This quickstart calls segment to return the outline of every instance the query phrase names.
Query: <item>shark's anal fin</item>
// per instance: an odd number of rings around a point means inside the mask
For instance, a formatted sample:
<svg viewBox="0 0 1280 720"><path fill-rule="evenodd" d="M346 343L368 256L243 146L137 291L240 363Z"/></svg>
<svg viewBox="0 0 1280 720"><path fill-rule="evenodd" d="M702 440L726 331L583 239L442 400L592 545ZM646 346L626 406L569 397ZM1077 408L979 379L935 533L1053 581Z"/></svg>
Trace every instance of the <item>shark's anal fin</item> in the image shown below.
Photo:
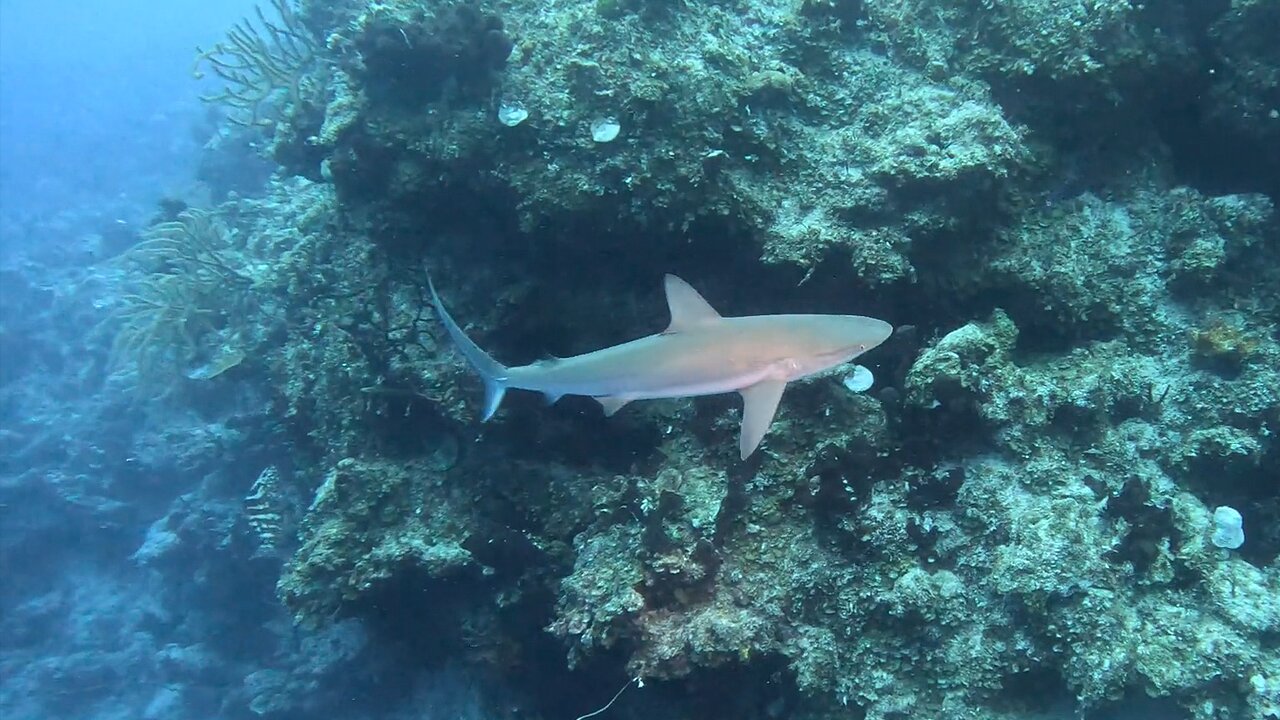
<svg viewBox="0 0 1280 720"><path fill-rule="evenodd" d="M721 316L698 292L687 283L675 275L667 274L665 278L665 290L672 321L665 332L666 334L682 332L704 324L720 320Z"/></svg>
<svg viewBox="0 0 1280 720"><path fill-rule="evenodd" d="M784 380L765 380L738 391L744 400L740 442L740 456L744 460L755 450L770 427L778 405L786 385Z"/></svg>
<svg viewBox="0 0 1280 720"><path fill-rule="evenodd" d="M610 417L615 414L618 410L631 401L631 400L613 396L602 396L595 398L602 406L605 416Z"/></svg>

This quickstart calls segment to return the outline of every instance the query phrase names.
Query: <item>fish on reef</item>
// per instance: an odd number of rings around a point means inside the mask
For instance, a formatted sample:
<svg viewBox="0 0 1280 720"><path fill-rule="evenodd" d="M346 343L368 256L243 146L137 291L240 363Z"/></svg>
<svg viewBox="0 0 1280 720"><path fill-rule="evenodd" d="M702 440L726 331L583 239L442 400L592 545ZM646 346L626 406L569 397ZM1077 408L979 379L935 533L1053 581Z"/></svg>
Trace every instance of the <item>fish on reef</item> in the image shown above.
<svg viewBox="0 0 1280 720"><path fill-rule="evenodd" d="M486 392L483 420L493 417L507 389L516 388L542 393L552 403L565 394L595 397L608 417L633 400L686 397L738 392L744 402L739 449L742 460L752 454L767 432L787 383L844 364L884 342L894 330L889 323L874 318L852 315L800 314L723 317L687 282L669 273L664 280L671 321L663 332L584 354L513 367L501 365L472 341L447 312L432 282L428 277L434 307L457 349L483 380Z"/></svg>

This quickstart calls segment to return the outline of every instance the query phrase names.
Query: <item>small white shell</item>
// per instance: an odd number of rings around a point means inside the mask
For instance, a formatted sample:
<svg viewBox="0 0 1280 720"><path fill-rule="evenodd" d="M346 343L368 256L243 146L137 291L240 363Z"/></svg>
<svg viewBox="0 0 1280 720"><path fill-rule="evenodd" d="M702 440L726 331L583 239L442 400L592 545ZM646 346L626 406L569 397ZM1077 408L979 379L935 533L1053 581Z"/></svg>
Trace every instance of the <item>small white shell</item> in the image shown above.
<svg viewBox="0 0 1280 720"><path fill-rule="evenodd" d="M528 113L525 107L521 104L517 102L505 102L500 105L497 115L500 122L509 127L514 127L520 124L528 117Z"/></svg>
<svg viewBox="0 0 1280 720"><path fill-rule="evenodd" d="M597 143L608 143L615 139L620 133L620 125L618 121L610 116L605 118L598 118L593 121L591 125L591 136L593 141Z"/></svg>
<svg viewBox="0 0 1280 720"><path fill-rule="evenodd" d="M874 377L871 371L866 367L859 365L854 365L852 372L845 377L842 382L845 388L851 392L856 393L861 393L871 388L874 382Z"/></svg>

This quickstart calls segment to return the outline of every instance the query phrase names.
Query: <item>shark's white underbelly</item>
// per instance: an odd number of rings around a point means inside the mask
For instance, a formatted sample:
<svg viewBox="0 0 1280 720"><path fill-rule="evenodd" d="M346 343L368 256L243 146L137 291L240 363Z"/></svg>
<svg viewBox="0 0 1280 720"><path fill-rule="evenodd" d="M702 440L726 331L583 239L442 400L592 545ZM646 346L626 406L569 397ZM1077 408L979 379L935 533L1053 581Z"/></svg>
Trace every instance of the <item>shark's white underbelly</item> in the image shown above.
<svg viewBox="0 0 1280 720"><path fill-rule="evenodd" d="M674 367L660 364L627 364L617 373L582 363L577 368L550 363L542 366L528 366L513 369L508 380L509 387L531 390L552 396L577 395L635 400L701 396L733 392L779 374L779 370L767 364L736 372L721 365L692 367L677 363ZM571 358L563 362L570 363L577 359Z"/></svg>

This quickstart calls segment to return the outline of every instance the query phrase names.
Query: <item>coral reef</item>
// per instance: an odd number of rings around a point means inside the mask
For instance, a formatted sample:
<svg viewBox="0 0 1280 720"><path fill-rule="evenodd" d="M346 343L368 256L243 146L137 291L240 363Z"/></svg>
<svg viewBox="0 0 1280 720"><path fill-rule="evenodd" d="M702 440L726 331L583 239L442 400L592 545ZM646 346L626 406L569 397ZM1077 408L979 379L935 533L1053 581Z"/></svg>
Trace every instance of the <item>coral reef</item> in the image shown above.
<svg viewBox="0 0 1280 720"><path fill-rule="evenodd" d="M445 577L476 567L471 555L463 546L461 498L453 505L446 503L448 489L428 482L435 474L427 465L370 464L348 459L338 462L317 490L300 534L301 546L280 582L281 598L301 618L332 617L344 609L340 603L351 603L379 590L379 586L401 573L420 573L427 578Z"/></svg>
<svg viewBox="0 0 1280 720"><path fill-rule="evenodd" d="M1068 706L1105 715L1150 695L1192 717L1246 717L1267 705L1274 668L1280 512L1265 488L1277 461L1274 434L1280 421L1280 246L1271 187L1252 169L1230 183L1198 182L1179 135L1151 115L1146 84L1186 74L1210 52L1191 37L1228 37L1241 15L1267 12L1245 3L1219 14L1101 2L1068 9L1015 1L990 12L970 3L692 2L670 8L623 2L561 2L550 12L512 2L301 7L304 22L344 29L328 48L339 79L314 146L333 189L309 188L316 211L334 218L286 258L291 310L311 331L290 331L266 356L316 486L279 592L298 620L320 625L420 591L424 627L461 626L452 639L510 662L532 662L530 641L511 625L544 625L578 673L604 664L673 687L721 672L776 672L782 683L754 698L797 717L1018 717ZM516 402L469 444L468 386L422 309L423 263L500 358L592 348L659 326L627 309L621 322L598 311L634 293L641 308L660 269L710 278L709 293L767 313L794 303L839 311L856 287L860 310L914 325L876 359L880 390L856 396L828 377L795 388L759 461L731 463L733 417L720 399L632 407L603 426L572 401L549 411ZM1225 503L1241 510L1250 538L1238 551L1213 547L1211 509ZM1128 146L1102 146L1082 134L1124 125ZM1221 41L1243 63L1269 63L1264 48ZM589 128L603 117L617 123L617 136L604 143ZM518 123L499 120L500 106L524 109ZM1234 85L1264 105L1266 91Z"/></svg>

